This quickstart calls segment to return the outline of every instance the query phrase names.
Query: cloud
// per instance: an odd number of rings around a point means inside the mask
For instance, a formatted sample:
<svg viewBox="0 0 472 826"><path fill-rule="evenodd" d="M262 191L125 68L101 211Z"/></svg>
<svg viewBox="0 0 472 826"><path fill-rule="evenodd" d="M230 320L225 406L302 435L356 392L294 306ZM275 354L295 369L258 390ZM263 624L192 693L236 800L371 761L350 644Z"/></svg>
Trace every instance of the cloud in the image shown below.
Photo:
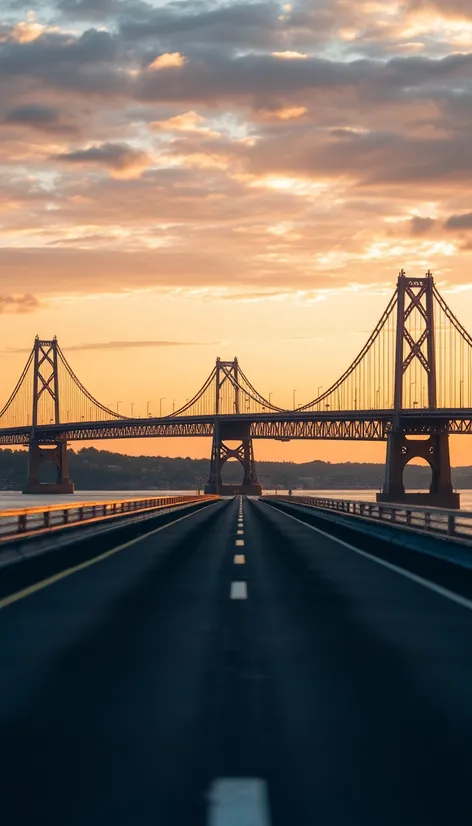
<svg viewBox="0 0 472 826"><path fill-rule="evenodd" d="M32 0L37 17L25 15L22 0L12 0L9 22L0 24L0 263L4 293L16 295L17 285L39 297L146 290L175 291L221 298L277 296L296 291L327 289L333 281L342 287L359 270L364 278L389 278L392 265L450 270L453 264L468 278L465 237L472 177L472 32L464 2L401 0L388 6L363 0L354 5L343 0L302 0L293 6L276 2L171 2L163 5L139 0L57 0L46 6Z"/></svg>
<svg viewBox="0 0 472 826"><path fill-rule="evenodd" d="M25 20L19 22L12 26L9 39L20 44L24 44L32 42L36 40L48 30L47 26L44 25L37 22L34 11L29 11Z"/></svg>
<svg viewBox="0 0 472 826"><path fill-rule="evenodd" d="M136 349L153 348L195 346L213 345L222 343L217 341L161 341L157 340L151 341L136 341L131 340L125 341L90 342L76 345L66 345L63 350L67 353L74 351L110 351ZM31 351L27 348L9 348L6 352L13 353L26 353Z"/></svg>
<svg viewBox="0 0 472 826"><path fill-rule="evenodd" d="M9 109L6 114L4 121L5 124L28 127L40 132L62 134L72 133L76 131L76 127L69 123L64 123L60 109L55 107L33 102L29 102L22 105Z"/></svg>
<svg viewBox="0 0 472 826"><path fill-rule="evenodd" d="M276 108L265 110L261 110L260 115L265 119L289 120L299 118L308 113L307 107L303 106L286 106L284 107Z"/></svg>
<svg viewBox="0 0 472 826"><path fill-rule="evenodd" d="M30 294L25 294L21 295L0 295L0 313L6 313L23 314L36 311L40 307L40 303L34 295Z"/></svg>
<svg viewBox="0 0 472 826"><path fill-rule="evenodd" d="M293 51L284 51L280 52L274 51L276 52L272 52L272 56L279 59L290 60L302 60L307 59L308 55L299 52Z"/></svg>
<svg viewBox="0 0 472 826"><path fill-rule="evenodd" d="M217 130L211 129L206 126L206 118L194 111L189 111L184 113L171 117L161 121L154 121L149 124L150 128L163 131L172 132L192 133L203 136L217 137L221 134Z"/></svg>
<svg viewBox="0 0 472 826"><path fill-rule="evenodd" d="M410 11L421 11L419 12L430 11L437 12L445 17L452 17L466 19L472 18L472 9L470 4L470 0L407 0L407 6Z"/></svg>
<svg viewBox="0 0 472 826"><path fill-rule="evenodd" d="M86 19L88 20L97 19L101 20L120 12L125 8L125 4L120 0L59 0L58 5L58 9L66 16L78 19Z"/></svg>
<svg viewBox="0 0 472 826"><path fill-rule="evenodd" d="M147 67L149 71L157 71L170 68L180 68L185 64L186 58L179 52L175 52L173 53L164 53L155 58Z"/></svg>
<svg viewBox="0 0 472 826"><path fill-rule="evenodd" d="M470 213L452 215L450 218L448 218L444 225L447 230L467 230L472 229L472 212L468 212Z"/></svg>
<svg viewBox="0 0 472 826"><path fill-rule="evenodd" d="M151 161L150 155L141 150L135 149L125 144L118 144L107 143L99 145L94 145L85 149L59 154L50 159L77 165L93 165L111 170L113 175L117 177L132 177L139 176Z"/></svg>
<svg viewBox="0 0 472 826"><path fill-rule="evenodd" d="M413 236L418 236L423 235L428 233L436 223L433 218L427 217L414 216L410 222L410 231Z"/></svg>

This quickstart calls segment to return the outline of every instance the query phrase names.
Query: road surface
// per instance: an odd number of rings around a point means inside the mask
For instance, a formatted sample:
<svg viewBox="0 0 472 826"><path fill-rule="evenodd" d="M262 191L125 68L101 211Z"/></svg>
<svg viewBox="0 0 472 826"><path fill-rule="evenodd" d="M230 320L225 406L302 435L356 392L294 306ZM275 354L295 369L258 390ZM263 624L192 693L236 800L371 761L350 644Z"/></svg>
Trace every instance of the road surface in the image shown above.
<svg viewBox="0 0 472 826"><path fill-rule="evenodd" d="M1 740L0 809L2 826L341 826L460 826L472 823L472 601L433 582L366 555L255 499L221 501L107 554L103 558L0 602L0 736Z"/></svg>

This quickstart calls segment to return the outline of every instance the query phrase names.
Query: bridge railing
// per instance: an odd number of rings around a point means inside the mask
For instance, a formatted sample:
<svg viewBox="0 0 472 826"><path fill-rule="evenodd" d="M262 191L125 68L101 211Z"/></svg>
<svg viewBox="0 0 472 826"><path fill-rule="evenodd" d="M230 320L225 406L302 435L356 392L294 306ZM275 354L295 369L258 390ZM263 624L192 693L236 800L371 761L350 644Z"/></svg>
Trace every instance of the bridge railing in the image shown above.
<svg viewBox="0 0 472 826"><path fill-rule="evenodd" d="M0 541L17 536L33 533L40 533L70 525L88 524L129 514L137 514L142 512L159 510L164 511L188 504L219 499L219 496L203 495L175 495L133 499L101 500L75 503L66 505L57 505L0 511Z"/></svg>
<svg viewBox="0 0 472 826"><path fill-rule="evenodd" d="M365 501L307 496L286 496L277 495L264 497L266 499L301 504L318 509L327 510L371 520L375 520L394 525L472 542L472 512L464 511L455 511L433 507L429 508L381 503Z"/></svg>

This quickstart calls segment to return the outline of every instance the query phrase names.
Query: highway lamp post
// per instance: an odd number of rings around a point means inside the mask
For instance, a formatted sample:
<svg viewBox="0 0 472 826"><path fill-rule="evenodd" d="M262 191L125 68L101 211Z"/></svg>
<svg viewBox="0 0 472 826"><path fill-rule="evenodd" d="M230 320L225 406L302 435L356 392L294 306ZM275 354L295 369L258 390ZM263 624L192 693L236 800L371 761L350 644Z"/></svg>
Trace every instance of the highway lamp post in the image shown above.
<svg viewBox="0 0 472 826"><path fill-rule="evenodd" d="M269 392L268 401L269 399L269 405L271 405L271 400L272 392Z"/></svg>
<svg viewBox="0 0 472 826"><path fill-rule="evenodd" d="M117 414L119 414L119 405L123 403L122 402L120 399L118 402L117 400L116 410L117 408Z"/></svg>
<svg viewBox="0 0 472 826"><path fill-rule="evenodd" d="M293 392L293 410L295 410L296 404L296 389L294 389Z"/></svg>
<svg viewBox="0 0 472 826"><path fill-rule="evenodd" d="M174 414L175 412L175 401L177 400L173 399L172 404L172 408Z"/></svg>
<svg viewBox="0 0 472 826"><path fill-rule="evenodd" d="M321 385L317 387L317 398L319 398L322 389L325 386ZM319 401L318 404L318 409L320 409L319 405Z"/></svg>
<svg viewBox="0 0 472 826"><path fill-rule="evenodd" d="M149 400L147 403L147 417L150 418L151 416L150 406L151 402Z"/></svg>
<svg viewBox="0 0 472 826"><path fill-rule="evenodd" d="M160 397L160 401L159 399L160 404L159 408L160 412L160 418L162 418L162 402L167 398L165 397Z"/></svg>

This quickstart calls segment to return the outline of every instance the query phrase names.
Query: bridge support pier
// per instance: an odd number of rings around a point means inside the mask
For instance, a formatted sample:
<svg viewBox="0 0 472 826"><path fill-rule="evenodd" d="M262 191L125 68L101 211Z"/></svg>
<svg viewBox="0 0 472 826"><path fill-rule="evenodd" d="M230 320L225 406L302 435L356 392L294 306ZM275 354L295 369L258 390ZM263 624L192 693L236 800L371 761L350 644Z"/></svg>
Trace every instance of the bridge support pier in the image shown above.
<svg viewBox="0 0 472 826"><path fill-rule="evenodd" d="M26 494L74 494L74 485L69 476L69 466L66 442L59 442L52 446L42 446L36 441L29 442L28 473L26 484L23 493ZM49 462L55 465L57 472L57 478L55 483L50 483L40 482L39 477L40 466L45 462Z"/></svg>
<svg viewBox="0 0 472 826"><path fill-rule="evenodd" d="M408 434L398 430L393 430L388 434L387 443L387 453L385 483L382 492L377 495L377 502L384 502L456 509L460 508L460 497L458 493L453 492L449 448L449 437L447 432L433 433L426 439L413 438L413 434L408 438ZM428 462L432 471L432 479L429 492L406 493L403 481L403 474L406 466L413 458L422 458Z"/></svg>
<svg viewBox="0 0 472 826"><path fill-rule="evenodd" d="M228 495L240 494L251 495L261 495L262 487L257 480L256 469L253 450L253 443L250 433L250 424L245 422L232 423L228 422L217 422L213 437L210 475L205 487L205 493L211 494ZM222 480L222 469L225 462L232 458L238 460L242 466L244 471L243 482L239 485L223 485ZM225 442L234 440L240 442L236 448L229 448Z"/></svg>

